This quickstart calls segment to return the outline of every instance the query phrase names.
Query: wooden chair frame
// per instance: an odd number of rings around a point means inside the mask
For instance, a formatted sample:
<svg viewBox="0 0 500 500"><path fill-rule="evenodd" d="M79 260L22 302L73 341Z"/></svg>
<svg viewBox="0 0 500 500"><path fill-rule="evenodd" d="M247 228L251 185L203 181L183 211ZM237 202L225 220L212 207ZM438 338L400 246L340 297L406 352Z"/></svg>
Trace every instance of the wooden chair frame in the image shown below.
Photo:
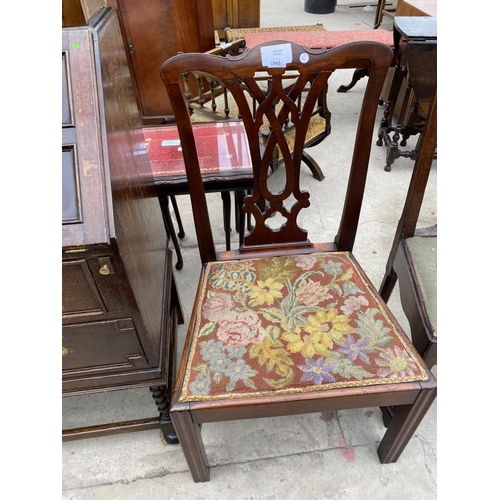
<svg viewBox="0 0 500 500"><path fill-rule="evenodd" d="M172 58L162 66L161 75L174 108L183 148L202 267L200 285L210 263L231 260L244 263L245 259L280 256L313 255L317 252L346 252L351 255L357 230L368 168L374 124L380 93L386 73L393 59L393 52L388 46L373 42L358 42L327 50L312 50L290 43L292 59L285 67L267 68L262 58L262 49L280 42L271 42L257 47L238 57L217 58L208 55L188 54ZM435 398L437 391L436 381L400 328L401 341L421 367L422 378L410 381L381 382L374 385L357 384L331 389L237 396L229 395L218 399L183 400L181 393L188 368L189 355L203 291L199 286L196 295L170 413L194 481L209 481L210 471L201 433L201 424L209 422L265 417L378 406L392 406L397 409L377 450L381 463L391 463L397 460ZM241 249L228 252L216 252L212 235L189 111L185 102L182 76L188 69L212 76L224 83L237 101L248 136L254 172L253 193L244 199L244 211L252 214L255 222L253 230L245 235ZM369 68L370 72L359 120L346 198L337 236L332 243L311 243L306 231L297 224L298 211L309 206L309 193L299 189L300 167L308 123L316 102L331 73L338 68ZM283 152L286 183L281 192L270 192L267 185L269 161L277 143ZM290 112L296 128L293 154L289 151L282 128ZM272 81L273 94L262 92L252 77L259 71L267 71ZM258 139L264 113L269 120L273 131L264 147ZM284 92L283 75L289 69L298 70L299 76L290 92ZM242 91L242 81L250 87L258 102L255 118ZM265 222L276 213L281 214L287 220L279 229L271 229ZM297 98L307 83L311 85L300 116L297 111ZM360 266L355 269L369 285L370 294L379 295ZM285 104L277 113L272 101L278 96ZM296 201L289 211L283 204L292 195ZM384 314L398 325L388 308L384 307Z"/></svg>

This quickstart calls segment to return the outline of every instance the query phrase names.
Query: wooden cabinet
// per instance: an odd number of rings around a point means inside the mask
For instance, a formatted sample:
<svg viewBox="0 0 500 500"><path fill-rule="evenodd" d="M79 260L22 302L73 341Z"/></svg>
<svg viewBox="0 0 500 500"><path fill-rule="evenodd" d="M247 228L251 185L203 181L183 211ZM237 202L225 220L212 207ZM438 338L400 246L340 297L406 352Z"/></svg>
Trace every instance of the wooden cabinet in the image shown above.
<svg viewBox="0 0 500 500"><path fill-rule="evenodd" d="M220 37L224 37L224 29L227 27L234 28L252 28L260 26L260 0L212 0L214 23L214 27Z"/></svg>
<svg viewBox="0 0 500 500"><path fill-rule="evenodd" d="M64 431L63 438L73 439L130 429L161 427L168 440L176 441L168 414L168 407L174 367L176 326L182 314L172 269L172 252L168 248L160 207L147 154L127 60L117 16L112 8L106 7L90 19L88 26L62 29L62 200L62 396L74 396L130 388L151 387L161 415L143 422L125 422L115 425Z"/></svg>
<svg viewBox="0 0 500 500"><path fill-rule="evenodd" d="M144 125L169 122L173 115L172 108L160 76L160 69L164 61L180 52L203 52L214 48L215 40L211 0L120 0L107 0L107 4L117 10L125 45L128 50L128 57L140 112Z"/></svg>

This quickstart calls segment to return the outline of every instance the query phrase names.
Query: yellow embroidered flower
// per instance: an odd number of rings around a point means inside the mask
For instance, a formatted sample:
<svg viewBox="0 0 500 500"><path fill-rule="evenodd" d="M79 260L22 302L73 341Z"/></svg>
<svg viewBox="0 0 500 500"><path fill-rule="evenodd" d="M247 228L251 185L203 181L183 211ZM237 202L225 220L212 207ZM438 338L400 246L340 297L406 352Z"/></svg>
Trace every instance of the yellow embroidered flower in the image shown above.
<svg viewBox="0 0 500 500"><path fill-rule="evenodd" d="M296 329L293 333L289 332L284 332L281 338L288 342L287 349L289 352L294 353L300 352L305 358L310 358L318 354L326 357L329 353L329 350L333 347L333 343L326 333L324 333L317 331L309 335L301 335L300 329Z"/></svg>
<svg viewBox="0 0 500 500"><path fill-rule="evenodd" d="M249 293L249 297L253 300L254 304L259 305L265 304L269 305L273 304L274 300L278 298L282 298L283 296L280 290L284 287L283 283L277 282L272 278L269 278L264 281L258 280L256 285L253 286Z"/></svg>
<svg viewBox="0 0 500 500"><path fill-rule="evenodd" d="M354 332L354 328L349 324L350 318L344 315L338 315L338 309L334 308L329 311L320 310L315 314L308 317L309 322L302 326L304 330L314 336L322 335L326 335L328 339L335 340L341 340L346 335Z"/></svg>

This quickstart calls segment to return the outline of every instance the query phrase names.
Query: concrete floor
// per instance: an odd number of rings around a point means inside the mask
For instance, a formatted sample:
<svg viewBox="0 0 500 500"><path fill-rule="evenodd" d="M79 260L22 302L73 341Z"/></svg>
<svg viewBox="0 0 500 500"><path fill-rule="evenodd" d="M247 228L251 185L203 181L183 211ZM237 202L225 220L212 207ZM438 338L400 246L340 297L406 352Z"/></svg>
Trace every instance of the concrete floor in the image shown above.
<svg viewBox="0 0 500 500"><path fill-rule="evenodd" d="M211 482L198 484L193 483L180 447L165 444L158 430L141 432L62 443L62 498L66 500L116 499L286 499L299 498L361 500L424 500L437 498L437 402L435 402L397 463L385 466L379 463L376 450L384 430L380 409L373 408L289 417L228 422L203 425L203 436L211 468ZM337 200L343 196L347 173L342 163L349 153L349 138L363 84L363 80L346 95L334 92L340 83L349 83L352 71L345 71L333 76L330 83L329 104L332 114L332 134L327 140L309 151L321 166L326 177L322 183L314 180L307 169L302 170L303 187L311 192L313 203L303 221L312 241L327 241L335 236L339 207ZM406 158L397 159L390 174L384 171L385 149L376 146L374 142L364 205L354 253L375 285L380 284L414 163ZM156 416L156 408L147 388L93 396L62 399L62 423L63 429L112 421ZM261 26L278 26L321 23L329 30L354 29L371 29L376 12L363 12L363 6L354 8L352 0L339 0L334 14L316 15L304 13L302 0L261 0ZM176 273L187 324L199 271L199 260L187 196L178 197L187 235L181 243L185 262L184 269ZM436 168L434 164L419 221L420 228L437 223ZM396 287L389 304L406 332L408 325L399 301L399 293ZM210 201L215 221L222 221L220 196L214 194ZM178 330L179 356L187 326L181 325ZM217 241L223 242L223 231L214 223ZM385 18L382 28L391 29L391 21ZM416 144L410 140L407 149Z"/></svg>

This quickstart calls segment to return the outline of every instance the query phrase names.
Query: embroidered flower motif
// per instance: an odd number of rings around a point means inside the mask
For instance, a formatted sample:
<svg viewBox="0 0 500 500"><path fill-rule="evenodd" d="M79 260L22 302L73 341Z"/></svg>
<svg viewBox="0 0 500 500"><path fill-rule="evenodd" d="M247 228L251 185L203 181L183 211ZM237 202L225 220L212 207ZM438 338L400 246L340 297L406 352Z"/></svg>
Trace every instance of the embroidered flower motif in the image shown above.
<svg viewBox="0 0 500 500"><path fill-rule="evenodd" d="M375 360L376 364L380 367L377 372L378 377L400 378L408 376L409 377L414 376L418 368L414 360L409 355L407 352L398 346L395 346L393 349L389 348L384 351L382 351L379 358Z"/></svg>
<svg viewBox="0 0 500 500"><path fill-rule="evenodd" d="M235 383L240 380L246 380L252 376L253 376L257 373L242 359L239 359L229 364L224 372L224 373L230 380L230 382Z"/></svg>
<svg viewBox="0 0 500 500"><path fill-rule="evenodd" d="M302 255L295 258L295 262L296 266L302 269L307 270L311 269L317 261L316 258L310 255Z"/></svg>
<svg viewBox="0 0 500 500"><path fill-rule="evenodd" d="M203 317L209 321L214 322L218 322L226 314L234 308L234 302L232 299L230 294L226 293L216 293L213 297L209 298L205 303L203 307Z"/></svg>
<svg viewBox="0 0 500 500"><path fill-rule="evenodd" d="M306 280L308 281L301 282L297 289L296 294L298 300L306 305L316 305L325 300L330 299L331 301L331 296L329 292L329 289L323 286L319 282L315 282L311 280Z"/></svg>
<svg viewBox="0 0 500 500"><path fill-rule="evenodd" d="M340 275L343 273L342 264L340 263L328 260L328 261L323 264L322 263L322 267L328 274L333 275Z"/></svg>
<svg viewBox="0 0 500 500"><path fill-rule="evenodd" d="M326 332L322 332L317 330L309 335L302 335L298 328L294 333L290 332L284 332L282 335L283 340L288 341L287 350L292 353L296 353L300 351L301 355L305 358L311 358L317 354L324 356L328 355L330 350L333 346L333 342Z"/></svg>
<svg viewBox="0 0 500 500"><path fill-rule="evenodd" d="M248 350L244 347L240 347L232 345L229 345L225 348L227 353L230 358L236 358L234 359L243 358L247 351Z"/></svg>
<svg viewBox="0 0 500 500"><path fill-rule="evenodd" d="M355 311L359 309L363 306L368 306L369 304L368 300L363 296L357 296L355 297L353 296L346 299L343 306L340 308L345 315L349 316Z"/></svg>
<svg viewBox="0 0 500 500"><path fill-rule="evenodd" d="M211 381L210 377L207 377L200 372L193 381L189 385L189 390L194 394L202 395L206 395L210 394L211 385Z"/></svg>
<svg viewBox="0 0 500 500"><path fill-rule="evenodd" d="M328 311L322 309L313 315L308 316L308 320L309 322L303 325L303 329L310 334L317 334L315 333L327 334L330 339L339 340L343 338L343 336L353 332L354 328L349 324L350 318L344 315L339 315L337 308L333 308Z"/></svg>
<svg viewBox="0 0 500 500"><path fill-rule="evenodd" d="M311 358L305 358L306 364L304 365L296 365L304 372L300 380L301 382L308 381L313 381L314 385L320 385L323 381L332 382L336 382L335 378L332 376L333 366L329 364L325 364L325 360L322 356L316 361Z"/></svg>
<svg viewBox="0 0 500 500"><path fill-rule="evenodd" d="M368 347L370 341L366 338L362 338L356 341L353 335L349 334L347 338L343 344L338 350L339 351L345 353L350 361L354 362L358 358L364 363L369 364L369 359L367 355L376 352L375 350Z"/></svg>
<svg viewBox="0 0 500 500"><path fill-rule="evenodd" d="M224 346L222 341L218 341L211 339L205 342L200 342L200 354L203 360L208 361L220 357L224 357L223 346Z"/></svg>
<svg viewBox="0 0 500 500"><path fill-rule="evenodd" d="M256 285L254 285L249 293L249 298L253 299L254 305L264 305L262 304L272 305L275 300L284 297L280 290L284 287L283 283L277 282L272 278L269 278L264 281L258 280Z"/></svg>
<svg viewBox="0 0 500 500"><path fill-rule="evenodd" d="M259 316L249 311L238 313L233 313L220 321L216 336L223 342L235 346L245 346L251 343L259 343L265 336L265 330L262 326Z"/></svg>
<svg viewBox="0 0 500 500"><path fill-rule="evenodd" d="M358 293L363 293L360 289L356 284L356 283L349 281L347 281L343 283L342 288L345 296L346 295L352 295Z"/></svg>

